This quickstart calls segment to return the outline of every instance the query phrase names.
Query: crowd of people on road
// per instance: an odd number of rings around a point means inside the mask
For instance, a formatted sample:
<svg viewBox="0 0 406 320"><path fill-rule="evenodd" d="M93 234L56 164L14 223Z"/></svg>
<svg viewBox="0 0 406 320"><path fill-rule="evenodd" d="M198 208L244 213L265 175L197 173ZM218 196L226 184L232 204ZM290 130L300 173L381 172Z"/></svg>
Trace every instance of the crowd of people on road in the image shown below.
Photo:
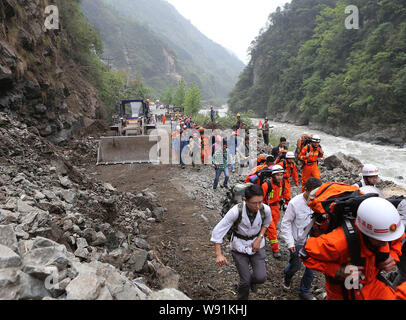
<svg viewBox="0 0 406 320"><path fill-rule="evenodd" d="M201 165L214 166L213 190L219 187L232 191L230 184L230 174L236 174L245 184L245 193L243 199L228 209L223 217L212 231L211 240L215 245L217 265L222 266L230 263L220 249L226 235L230 235L230 249L239 277L237 299L247 300L251 291L256 292L258 285L267 281L266 256L265 246L268 242L273 259L281 259L279 240L283 239L289 251L289 260L280 277L283 290L291 290L292 279L301 268L305 267L298 292L299 299L315 300L311 290L316 271L325 276L325 299L330 300L354 299L359 300L379 300L406 299L406 258L404 242L406 199L402 202L404 207L401 215L400 205L396 206L377 188L379 169L368 163L362 169L362 179L352 186L333 182L322 182L318 161L324 158L324 151L320 144L321 136L304 134L297 141L296 150L289 150L287 138L280 137L278 146L269 147L269 133L271 126L267 117L259 126L268 152L252 155L250 151L250 136L240 114L236 114L236 124L226 134L217 129L208 130L197 124L187 115L172 116L170 120L173 158L183 168L189 163L198 170ZM354 215L352 219L344 219L341 225L331 227L338 216L337 202L327 201L336 198L344 202ZM292 184L301 188L300 193L292 197ZM211 122L215 122L215 111L211 107L210 112ZM384 276L382 272L390 273L390 277ZM358 193L359 199L352 196ZM220 181L223 173L225 179Z"/></svg>
<svg viewBox="0 0 406 320"><path fill-rule="evenodd" d="M244 133L245 126L238 113L236 123L226 135L218 129L208 130L198 125L188 116L171 117L172 150L173 155L183 169L187 161L199 170L199 165L214 165L213 189L221 188L230 189L230 171L237 174L246 185L243 200L231 207L212 231L211 241L215 243L216 263L220 266L230 263L220 250L225 236L231 233L230 244L231 253L239 275L237 299L248 299L250 291L256 291L259 284L266 282L265 244L269 243L273 258L281 259L279 240L283 239L289 249L289 260L281 276L282 287L286 290L291 290L292 279L304 264L305 268L298 293L300 299L313 300L312 285L316 271L325 275L325 299L406 299L406 255L402 257L404 233L404 217L394 205L376 188L379 172L375 166L366 163L362 171L362 179L353 186L322 181L318 161L324 158L324 151L320 144L321 136L304 134L297 140L296 151L289 150L286 137L280 137L278 146L269 147L269 131L271 127L267 118L259 126L268 152L254 157L250 152L250 137ZM319 206L324 215L317 215L315 200L327 194L338 197L337 187L368 195L357 203L354 220L320 234L315 234L316 227L321 228L324 222L334 220L334 205L324 208L321 201ZM292 197L291 185L301 186L301 193ZM393 283L382 275L382 271L393 273ZM211 108L211 121L215 121L215 113ZM220 182L222 173L225 179ZM372 192L375 196L367 196ZM353 242L357 244L354 250Z"/></svg>
<svg viewBox="0 0 406 320"><path fill-rule="evenodd" d="M295 152L288 150L286 138L281 137L279 145L273 148L270 154L258 155L257 166L245 178L246 188L243 200L231 207L212 231L211 241L215 244L216 262L220 267L229 263L221 249L225 236L231 232L230 245L231 253L239 275L237 299L248 299L250 291L256 292L258 284L264 283L267 279L265 262L266 256L265 246L267 238L274 259L281 259L278 239L282 238L288 247L290 257L281 277L282 287L286 290L291 290L292 279L304 264L305 268L300 284L298 295L302 300L316 300L311 291L315 272L321 272L325 278L325 300L390 300L406 298L406 256L401 256L405 249L405 209L384 198L382 192L376 188L379 172L378 168L368 163L362 169L362 179L353 186L331 182L322 183L318 160L324 157L324 151L320 144L320 136L306 134L299 138ZM344 201L352 200L351 205L360 199L355 208L350 208L354 214L353 220L345 219L343 223L320 234L313 232L327 221L331 224L338 217L334 215L336 202L329 202L328 208L320 199L324 195L338 198L342 194L347 196ZM228 158L227 143L223 143L223 153L217 153L214 161L222 164L216 167L215 183L213 187L217 186L220 172L225 172L224 186L227 186L228 174L225 168ZM291 184L299 185L299 175L301 175L301 193L291 198ZM390 273L391 277L385 277L382 272ZM280 229L276 228L282 215ZM339 193L340 188L349 192ZM402 200L403 204L406 208L406 200ZM324 215L316 214L324 211ZM270 141L264 138L264 142Z"/></svg>

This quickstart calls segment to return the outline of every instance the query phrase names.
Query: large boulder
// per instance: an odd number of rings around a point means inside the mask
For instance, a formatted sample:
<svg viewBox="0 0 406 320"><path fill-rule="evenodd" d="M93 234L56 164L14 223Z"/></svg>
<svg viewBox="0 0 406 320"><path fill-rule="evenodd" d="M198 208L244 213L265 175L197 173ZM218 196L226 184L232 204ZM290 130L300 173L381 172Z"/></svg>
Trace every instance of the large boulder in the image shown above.
<svg viewBox="0 0 406 320"><path fill-rule="evenodd" d="M155 275L161 288L173 288L177 289L179 284L180 276L176 271L169 267L165 266L162 265L157 262L153 261L152 264L155 271Z"/></svg>
<svg viewBox="0 0 406 320"><path fill-rule="evenodd" d="M20 284L20 280L19 276L20 272L17 268L9 268L5 269L0 269L0 300L15 300L19 298Z"/></svg>
<svg viewBox="0 0 406 320"><path fill-rule="evenodd" d="M351 156L347 156L341 152L332 155L328 157L324 160L324 164L328 170L332 170L338 168L358 174L362 169L362 163L357 159Z"/></svg>
<svg viewBox="0 0 406 320"><path fill-rule="evenodd" d="M9 247L12 251L17 251L17 239L12 225L0 225L0 244Z"/></svg>
<svg viewBox="0 0 406 320"><path fill-rule="evenodd" d="M0 244L0 269L3 268L10 268L19 267L21 264L21 260L20 256L13 251L13 250L6 246Z"/></svg>
<svg viewBox="0 0 406 320"><path fill-rule="evenodd" d="M66 288L67 300L96 300L98 297L104 284L104 282L93 272L81 272L77 277L70 282Z"/></svg>
<svg viewBox="0 0 406 320"><path fill-rule="evenodd" d="M136 250L131 256L127 263L128 263L135 272L141 272L143 268L145 263L147 262L148 252L145 250L139 249L141 250Z"/></svg>
<svg viewBox="0 0 406 320"><path fill-rule="evenodd" d="M21 286L19 294L20 295L19 299L28 300L39 300L45 297L49 297L50 295L49 291L46 289L44 281L36 278L23 272L20 272L20 284Z"/></svg>

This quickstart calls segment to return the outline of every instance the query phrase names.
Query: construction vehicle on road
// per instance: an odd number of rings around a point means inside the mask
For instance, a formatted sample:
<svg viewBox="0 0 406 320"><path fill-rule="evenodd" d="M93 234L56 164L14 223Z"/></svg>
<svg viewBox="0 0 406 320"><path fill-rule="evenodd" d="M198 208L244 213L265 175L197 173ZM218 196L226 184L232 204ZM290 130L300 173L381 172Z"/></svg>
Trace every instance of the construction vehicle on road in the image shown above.
<svg viewBox="0 0 406 320"><path fill-rule="evenodd" d="M157 136L151 136L150 131L156 128L156 123L149 107L149 101L144 99L130 99L128 100L122 100L116 104L116 115L113 116L113 125L109 128L114 134L113 136L101 137L98 151L97 164L117 164L130 163L159 162L159 148Z"/></svg>

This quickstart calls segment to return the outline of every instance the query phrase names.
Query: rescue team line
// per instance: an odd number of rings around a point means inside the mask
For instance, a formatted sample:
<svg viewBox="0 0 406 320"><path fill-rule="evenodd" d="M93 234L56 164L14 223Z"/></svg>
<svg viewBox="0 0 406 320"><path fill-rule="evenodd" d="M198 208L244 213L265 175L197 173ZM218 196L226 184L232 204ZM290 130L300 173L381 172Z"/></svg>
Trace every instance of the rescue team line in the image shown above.
<svg viewBox="0 0 406 320"><path fill-rule="evenodd" d="M164 307L160 307L159 314L162 315L184 315L189 318L194 313L202 313L205 315L239 315L245 317L247 316L247 305L242 304L240 305L235 304L227 305L221 305L217 304L211 305L202 305L203 308L193 307L172 306L168 304Z"/></svg>

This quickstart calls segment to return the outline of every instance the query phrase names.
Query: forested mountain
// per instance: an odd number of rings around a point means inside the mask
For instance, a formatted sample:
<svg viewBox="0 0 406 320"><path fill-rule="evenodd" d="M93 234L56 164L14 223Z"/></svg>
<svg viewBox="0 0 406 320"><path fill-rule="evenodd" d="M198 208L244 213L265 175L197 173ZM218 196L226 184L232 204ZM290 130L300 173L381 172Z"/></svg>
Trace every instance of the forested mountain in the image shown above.
<svg viewBox="0 0 406 320"><path fill-rule="evenodd" d="M406 2L402 0L294 0L269 16L269 27L256 38L251 47L251 60L239 78L238 82L230 95L229 104L234 111L252 109L260 116L268 115L272 118L304 124L312 123L323 129L336 134L352 135L372 130L382 130L388 127L397 127L405 133L406 107ZM359 11L359 29L346 29L345 20L351 13L344 13L348 5L355 5Z"/></svg>
<svg viewBox="0 0 406 320"><path fill-rule="evenodd" d="M202 99L214 102L225 102L243 67L243 63L225 49L207 38L202 34L188 21L179 14L173 6L163 0L82 0L82 6L88 19L100 32L104 45L105 55L114 59L111 63L116 68L126 69L134 78L138 72L145 80L146 84L155 89L158 96L170 85L176 86L182 76L188 84L195 82L202 90Z"/></svg>

